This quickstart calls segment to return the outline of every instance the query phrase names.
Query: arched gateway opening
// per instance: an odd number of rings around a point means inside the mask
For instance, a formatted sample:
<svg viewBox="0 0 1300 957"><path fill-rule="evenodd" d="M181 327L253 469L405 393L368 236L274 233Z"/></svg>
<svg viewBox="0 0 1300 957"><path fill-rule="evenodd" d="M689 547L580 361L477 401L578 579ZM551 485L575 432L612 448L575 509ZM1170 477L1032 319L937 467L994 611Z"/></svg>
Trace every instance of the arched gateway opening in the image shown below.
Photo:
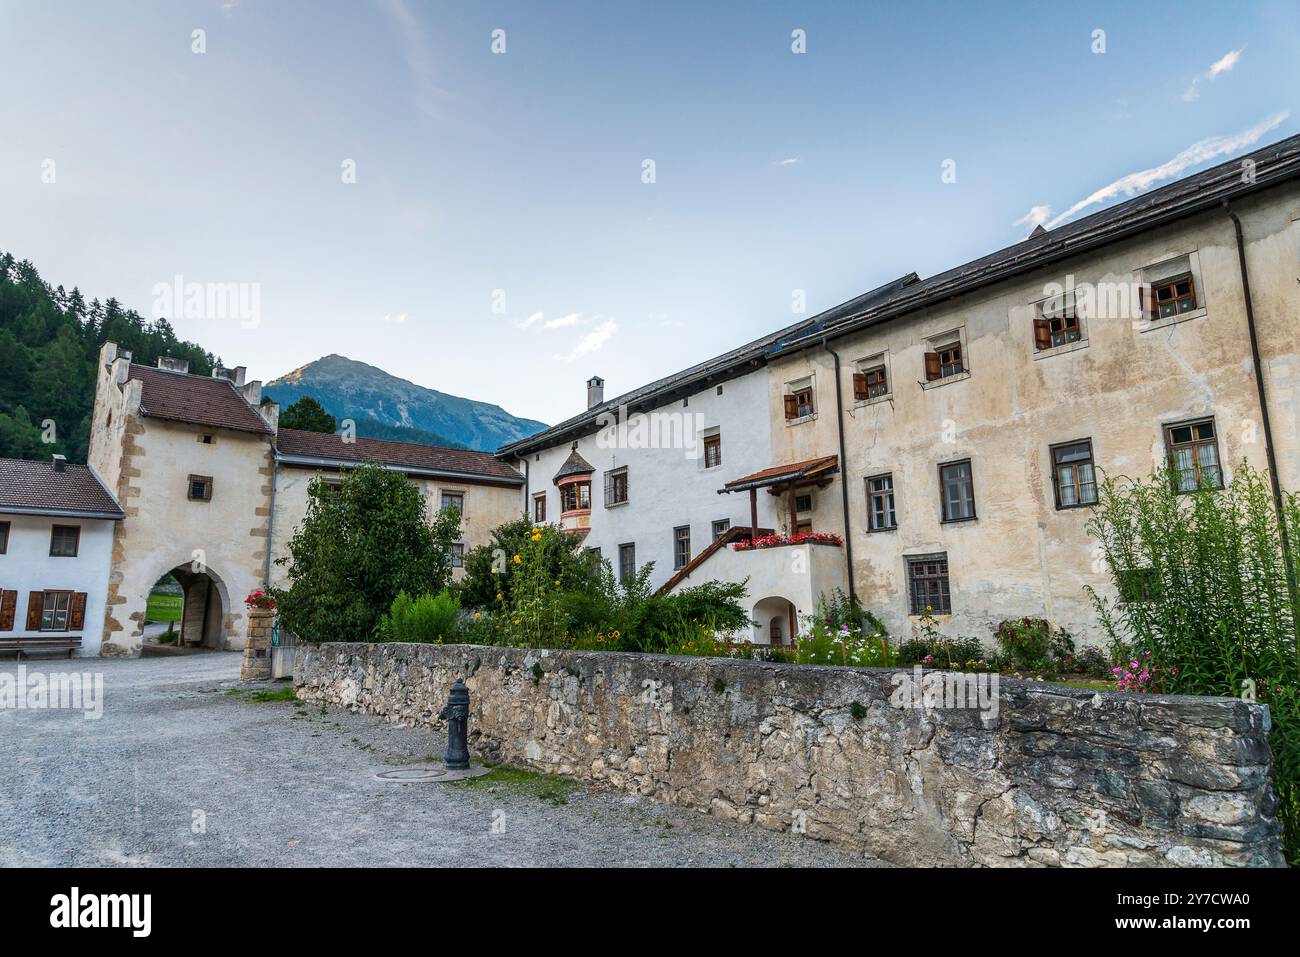
<svg viewBox="0 0 1300 957"><path fill-rule="evenodd" d="M788 600L781 597L774 596L765 598L756 603L750 615L755 624L753 639L754 644L778 646L789 646L798 635L795 606Z"/></svg>
<svg viewBox="0 0 1300 957"><path fill-rule="evenodd" d="M224 650L227 646L226 623L229 600L224 583L208 567L193 563L175 567L164 573L155 583L149 594L145 613L144 650L161 650L165 648L196 650Z"/></svg>

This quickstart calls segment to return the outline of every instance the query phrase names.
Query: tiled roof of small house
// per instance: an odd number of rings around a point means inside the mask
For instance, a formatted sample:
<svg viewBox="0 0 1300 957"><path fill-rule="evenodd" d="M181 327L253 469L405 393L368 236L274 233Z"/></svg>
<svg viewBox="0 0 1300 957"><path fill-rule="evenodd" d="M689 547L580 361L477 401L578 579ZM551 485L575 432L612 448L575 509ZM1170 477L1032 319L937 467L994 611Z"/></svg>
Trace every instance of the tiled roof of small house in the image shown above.
<svg viewBox="0 0 1300 957"><path fill-rule="evenodd" d="M490 453L357 437L345 442L343 436L333 433L321 433L281 428L276 437L277 457L284 463L311 466L347 466L372 461L395 468L489 481L499 484L522 484L522 475Z"/></svg>
<svg viewBox="0 0 1300 957"><path fill-rule="evenodd" d="M791 464L771 467L737 479L727 483L720 492L740 491L790 481L814 480L835 473L838 469L838 455L830 455Z"/></svg>
<svg viewBox="0 0 1300 957"><path fill-rule="evenodd" d="M594 472L594 467L579 454L575 447L554 477L553 481L558 484L562 480L572 476L585 474L589 475Z"/></svg>
<svg viewBox="0 0 1300 957"><path fill-rule="evenodd" d="M0 513L58 515L119 520L125 517L121 507L92 469L85 465L65 464L62 471L57 470L53 462L10 459L0 459Z"/></svg>
<svg viewBox="0 0 1300 957"><path fill-rule="evenodd" d="M271 428L235 385L227 379L164 370L132 363L128 377L142 382L141 413L146 417L261 434L270 434Z"/></svg>

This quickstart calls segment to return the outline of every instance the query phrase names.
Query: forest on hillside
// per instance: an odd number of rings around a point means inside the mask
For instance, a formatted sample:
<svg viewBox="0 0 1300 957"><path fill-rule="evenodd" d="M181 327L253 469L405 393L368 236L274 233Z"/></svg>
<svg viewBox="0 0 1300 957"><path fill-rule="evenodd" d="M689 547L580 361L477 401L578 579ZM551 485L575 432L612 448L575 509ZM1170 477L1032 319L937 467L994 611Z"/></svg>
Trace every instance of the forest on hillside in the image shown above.
<svg viewBox="0 0 1300 957"><path fill-rule="evenodd" d="M207 375L220 360L196 344L178 339L170 323L165 319L149 320L113 299L85 301L80 289L49 285L29 261L18 261L8 252L0 253L0 458L43 459L60 452L75 462L85 462L96 378L96 365L101 344L110 340L131 351L136 362L153 366L160 355L189 359L191 372Z"/></svg>

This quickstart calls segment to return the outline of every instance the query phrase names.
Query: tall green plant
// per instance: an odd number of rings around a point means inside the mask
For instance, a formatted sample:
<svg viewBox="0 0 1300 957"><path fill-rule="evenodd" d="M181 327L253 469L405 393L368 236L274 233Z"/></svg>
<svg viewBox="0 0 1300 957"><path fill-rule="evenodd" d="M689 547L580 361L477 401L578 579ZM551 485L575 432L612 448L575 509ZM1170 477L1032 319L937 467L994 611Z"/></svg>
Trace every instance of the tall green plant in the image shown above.
<svg viewBox="0 0 1300 957"><path fill-rule="evenodd" d="M382 614L402 591L417 595L440 592L451 581L450 546L459 539L459 514L454 510L442 511L431 521L421 490L405 476L370 462L350 471L335 490L319 476L310 483L307 514L288 545L289 555L276 562L287 567L288 586L272 589L281 624L306 642L369 640Z"/></svg>
<svg viewBox="0 0 1300 957"><path fill-rule="evenodd" d="M1297 659L1296 627L1300 612L1289 593L1280 524L1267 477L1243 463L1226 489L1203 488L1187 494L1176 494L1171 473L1158 473L1144 481L1103 480L1089 530L1097 539L1120 599L1111 601L1087 589L1118 657L1150 655L1160 677L1159 692L1235 696L1253 688L1259 700L1270 705L1273 717L1271 740L1275 763L1275 785L1289 859L1300 863L1300 663ZM1300 503L1289 494L1282 512L1294 543L1300 527Z"/></svg>

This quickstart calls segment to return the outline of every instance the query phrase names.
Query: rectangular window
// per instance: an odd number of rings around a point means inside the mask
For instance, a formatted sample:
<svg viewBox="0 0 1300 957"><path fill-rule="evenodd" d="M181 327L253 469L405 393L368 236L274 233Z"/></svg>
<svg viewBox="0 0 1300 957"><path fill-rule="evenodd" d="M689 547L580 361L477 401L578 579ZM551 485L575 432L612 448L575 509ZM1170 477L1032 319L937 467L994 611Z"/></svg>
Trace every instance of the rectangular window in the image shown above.
<svg viewBox="0 0 1300 957"><path fill-rule="evenodd" d="M68 526L54 525L52 529L50 552L50 557L76 557L79 549L79 526Z"/></svg>
<svg viewBox="0 0 1300 957"><path fill-rule="evenodd" d="M188 476L188 487L187 498L192 501L210 501L213 493L213 480L211 476L192 475Z"/></svg>
<svg viewBox="0 0 1300 957"><path fill-rule="evenodd" d="M636 576L635 551L634 543L619 544L619 577L621 582L627 582Z"/></svg>
<svg viewBox="0 0 1300 957"><path fill-rule="evenodd" d="M691 561L690 526L682 526L674 528L674 569L681 569Z"/></svg>
<svg viewBox="0 0 1300 957"><path fill-rule="evenodd" d="M705 437L703 441L704 468L712 468L721 465L722 461L721 454L721 441L720 434L713 434Z"/></svg>
<svg viewBox="0 0 1300 957"><path fill-rule="evenodd" d="M72 593L65 591L44 591L40 631L67 631Z"/></svg>
<svg viewBox="0 0 1300 957"><path fill-rule="evenodd" d="M729 530L731 524L729 519L723 519L721 520L716 520L712 522L712 540L716 542L725 532Z"/></svg>
<svg viewBox="0 0 1300 957"><path fill-rule="evenodd" d="M942 516L944 522L953 522L969 520L976 518L971 464L970 460L959 461L939 466L942 503Z"/></svg>
<svg viewBox="0 0 1300 957"><path fill-rule="evenodd" d="M888 473L867 478L869 531L883 531L895 529L897 525L894 491L891 474Z"/></svg>
<svg viewBox="0 0 1300 957"><path fill-rule="evenodd" d="M1213 418L1173 425L1165 427L1165 437L1170 466L1173 472L1174 490L1179 493L1194 491L1202 487L1223 488L1223 481Z"/></svg>
<svg viewBox="0 0 1300 957"><path fill-rule="evenodd" d="M784 397L784 409L786 421L812 415L815 411L815 406L812 386L808 385L794 389Z"/></svg>
<svg viewBox="0 0 1300 957"><path fill-rule="evenodd" d="M1071 303L1058 302L1043 309L1043 316L1034 320L1035 347L1039 352L1082 340L1082 328L1078 318L1075 305Z"/></svg>
<svg viewBox="0 0 1300 957"><path fill-rule="evenodd" d="M1191 273L1187 272L1176 276L1152 282L1146 310L1152 318L1165 318L1194 310L1198 307L1195 284Z"/></svg>
<svg viewBox="0 0 1300 957"><path fill-rule="evenodd" d="M590 509L590 481L566 484L561 487L562 512L568 512Z"/></svg>
<svg viewBox="0 0 1300 957"><path fill-rule="evenodd" d="M450 550L451 566L454 568L460 568L464 566L464 543L451 543Z"/></svg>
<svg viewBox="0 0 1300 957"><path fill-rule="evenodd" d="M546 496L544 492L533 495L533 502L534 522L540 524L546 522Z"/></svg>
<svg viewBox="0 0 1300 957"><path fill-rule="evenodd" d="M854 374L853 378L854 396L855 401L864 401L887 395L889 391L887 372L885 365L876 365Z"/></svg>
<svg viewBox="0 0 1300 957"><path fill-rule="evenodd" d="M962 345L960 339L949 341L925 354L925 375L927 381L935 381L951 377L963 373L965 370Z"/></svg>
<svg viewBox="0 0 1300 957"><path fill-rule="evenodd" d="M628 473L626 467L605 472L604 502L606 507L622 504L628 502Z"/></svg>
<svg viewBox="0 0 1300 957"><path fill-rule="evenodd" d="M811 512L813 509L813 499L811 494L804 494L802 495L796 495L795 501L796 513L802 513Z"/></svg>
<svg viewBox="0 0 1300 957"><path fill-rule="evenodd" d="M1093 457L1090 440L1054 446L1051 451L1057 509L1063 509L1096 504L1097 494Z"/></svg>
<svg viewBox="0 0 1300 957"><path fill-rule="evenodd" d="M441 494L441 502L440 506L442 511L446 511L453 508L463 515L464 513L464 494L457 492L449 492L443 491Z"/></svg>
<svg viewBox="0 0 1300 957"><path fill-rule="evenodd" d="M6 554L10 530L10 522L0 522L0 554Z"/></svg>
<svg viewBox="0 0 1300 957"><path fill-rule="evenodd" d="M946 554L910 557L906 558L910 613L914 616L951 614L951 600L947 558Z"/></svg>

